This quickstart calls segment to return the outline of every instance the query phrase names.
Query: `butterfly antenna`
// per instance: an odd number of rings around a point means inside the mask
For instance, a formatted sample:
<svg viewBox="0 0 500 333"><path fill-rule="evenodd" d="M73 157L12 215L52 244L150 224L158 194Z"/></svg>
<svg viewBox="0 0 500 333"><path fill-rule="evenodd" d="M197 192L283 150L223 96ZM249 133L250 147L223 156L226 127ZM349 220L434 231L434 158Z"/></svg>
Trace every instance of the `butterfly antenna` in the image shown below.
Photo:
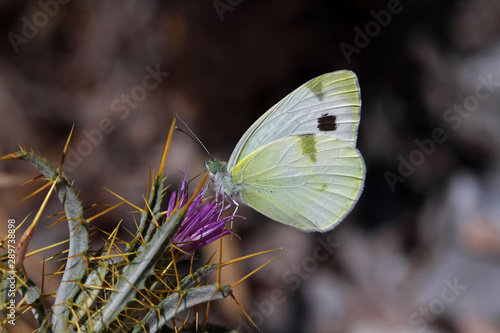
<svg viewBox="0 0 500 333"><path fill-rule="evenodd" d="M187 188L189 188L191 182L193 181L201 175L204 173L201 172L199 173L195 176L191 178L191 179L187 181ZM204 192L206 191L206 187L204 191Z"/></svg>
<svg viewBox="0 0 500 333"><path fill-rule="evenodd" d="M195 176L191 178L191 179L187 181L187 185L189 188L190 183L200 176L202 174L201 172L199 173Z"/></svg>
<svg viewBox="0 0 500 333"><path fill-rule="evenodd" d="M194 133L186 123L182 120L178 114L175 114L175 117L185 126L188 131L189 132L187 132L180 128L176 127L175 129L180 131L186 134L187 135L196 142L200 144L210 158L213 159L212 155L210 153L206 147L202 142Z"/></svg>

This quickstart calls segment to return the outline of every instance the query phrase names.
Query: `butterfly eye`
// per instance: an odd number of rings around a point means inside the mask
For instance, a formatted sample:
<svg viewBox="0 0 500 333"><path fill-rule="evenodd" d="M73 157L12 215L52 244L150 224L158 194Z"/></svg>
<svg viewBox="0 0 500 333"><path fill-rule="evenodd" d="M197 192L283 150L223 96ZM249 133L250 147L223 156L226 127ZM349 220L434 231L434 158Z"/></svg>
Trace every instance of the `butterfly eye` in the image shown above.
<svg viewBox="0 0 500 333"><path fill-rule="evenodd" d="M219 164L215 161L206 161L204 164L204 171L209 171L213 174L217 173L219 170Z"/></svg>
<svg viewBox="0 0 500 333"><path fill-rule="evenodd" d="M209 167L210 167L210 169L211 173L215 173L213 174L217 173L218 169L218 164L214 162L212 163L211 163Z"/></svg>

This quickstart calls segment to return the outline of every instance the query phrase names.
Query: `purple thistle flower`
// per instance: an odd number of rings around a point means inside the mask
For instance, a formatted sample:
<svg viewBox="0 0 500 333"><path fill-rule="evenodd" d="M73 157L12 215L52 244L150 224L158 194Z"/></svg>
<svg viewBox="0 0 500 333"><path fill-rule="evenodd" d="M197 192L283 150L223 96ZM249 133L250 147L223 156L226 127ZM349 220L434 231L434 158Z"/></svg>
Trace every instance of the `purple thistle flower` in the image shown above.
<svg viewBox="0 0 500 333"><path fill-rule="evenodd" d="M203 198L205 192L201 191L188 209L186 215L172 241L175 245L183 251L190 253L232 232L224 227L226 223L235 217L234 214L221 218L222 212L230 207L230 205L224 206L224 200L218 200L218 196L212 201ZM186 174L183 172L184 176L180 190L177 194L175 191L171 194L166 215L166 220L170 216L179 201L178 209L184 206L188 199Z"/></svg>

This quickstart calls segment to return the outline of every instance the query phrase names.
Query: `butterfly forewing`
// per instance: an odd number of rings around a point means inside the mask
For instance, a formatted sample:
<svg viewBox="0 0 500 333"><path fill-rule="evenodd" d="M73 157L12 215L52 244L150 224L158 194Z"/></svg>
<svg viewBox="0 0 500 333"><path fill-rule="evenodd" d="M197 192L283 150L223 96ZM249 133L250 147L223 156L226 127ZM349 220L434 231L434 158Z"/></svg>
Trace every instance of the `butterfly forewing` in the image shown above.
<svg viewBox="0 0 500 333"><path fill-rule="evenodd" d="M287 96L269 110L251 126L239 141L228 162L228 170L232 170L237 163L256 150L272 142L285 137L312 134L322 134L341 140L354 147L356 143L359 118L359 111L361 104L359 87L356 75L350 71L343 70L322 75L311 80L301 86Z"/></svg>

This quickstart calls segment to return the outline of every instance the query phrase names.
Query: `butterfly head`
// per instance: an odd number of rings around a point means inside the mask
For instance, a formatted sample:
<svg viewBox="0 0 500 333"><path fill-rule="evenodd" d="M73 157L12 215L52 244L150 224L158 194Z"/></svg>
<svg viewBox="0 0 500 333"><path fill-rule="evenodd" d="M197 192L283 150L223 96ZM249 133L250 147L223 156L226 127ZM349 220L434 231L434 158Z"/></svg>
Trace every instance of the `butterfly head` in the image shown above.
<svg viewBox="0 0 500 333"><path fill-rule="evenodd" d="M222 172L227 172L227 163L214 159L210 159L210 160L204 162L204 169L205 171L209 171L211 176L214 176Z"/></svg>

